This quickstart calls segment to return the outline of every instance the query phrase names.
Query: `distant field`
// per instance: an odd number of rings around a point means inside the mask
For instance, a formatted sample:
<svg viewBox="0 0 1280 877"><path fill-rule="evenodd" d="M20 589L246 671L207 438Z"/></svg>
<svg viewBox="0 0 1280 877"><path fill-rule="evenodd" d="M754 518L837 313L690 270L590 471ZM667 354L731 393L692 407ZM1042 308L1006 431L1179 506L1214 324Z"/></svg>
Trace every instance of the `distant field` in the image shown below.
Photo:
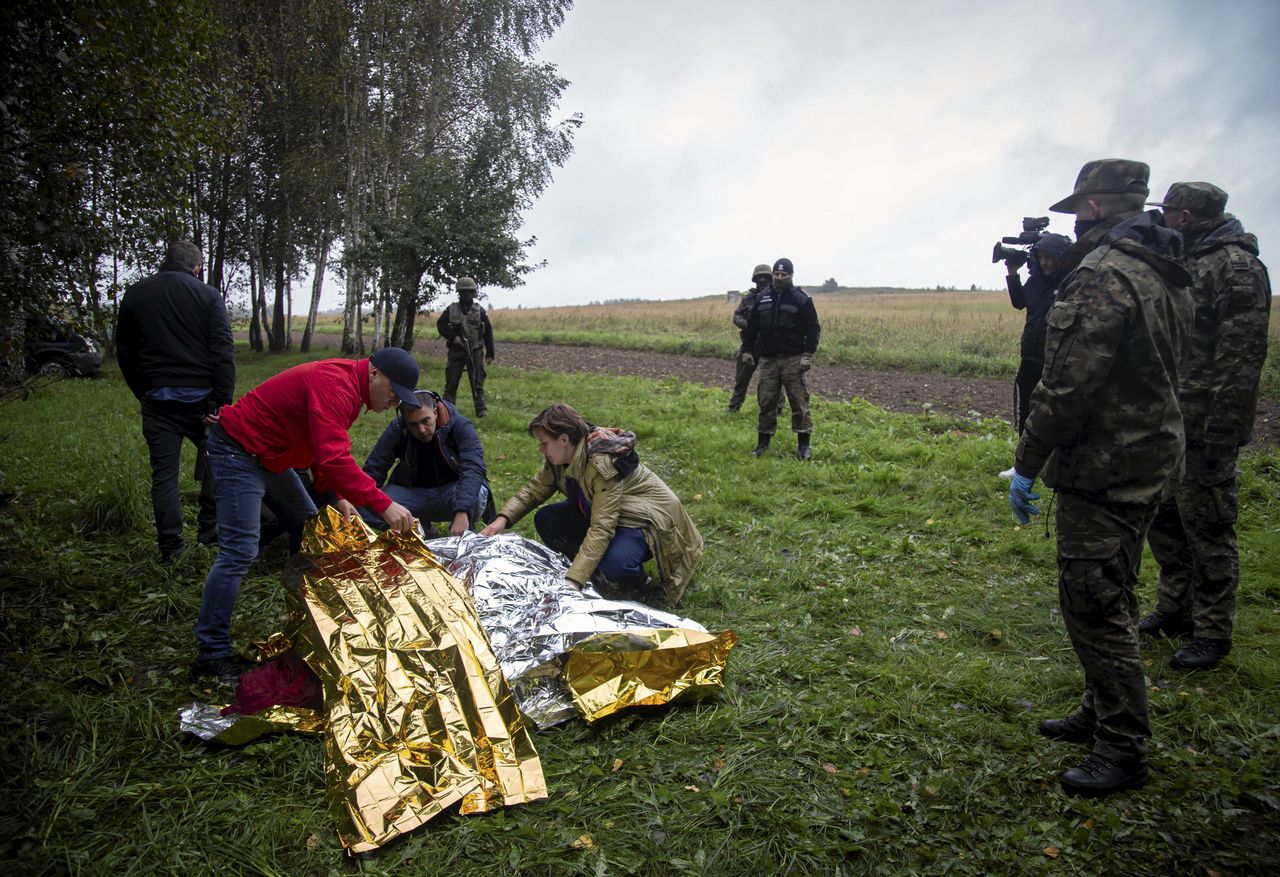
<svg viewBox="0 0 1280 877"><path fill-rule="evenodd" d="M1011 308L1005 291L949 292L876 289L858 289L814 296L823 329L818 361L879 369L892 368L957 375L1009 377L1016 371L1019 338L1024 314ZM730 357L738 346L738 334L730 319L734 306L720 295L693 299L555 307L502 308L489 312L498 340L571 345L592 345L720 357ZM1268 340L1272 349L1263 378L1264 394L1280 399L1280 311L1273 309ZM340 321L322 322L321 331L341 331ZM432 319L421 322L419 332L434 332Z"/></svg>

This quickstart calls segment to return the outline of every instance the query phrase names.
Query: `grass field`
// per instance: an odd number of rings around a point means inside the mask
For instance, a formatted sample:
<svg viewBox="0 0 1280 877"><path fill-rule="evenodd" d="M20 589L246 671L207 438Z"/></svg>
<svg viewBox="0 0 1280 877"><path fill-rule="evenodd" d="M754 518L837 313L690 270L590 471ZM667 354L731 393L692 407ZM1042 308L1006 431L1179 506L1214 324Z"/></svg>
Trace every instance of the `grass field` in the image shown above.
<svg viewBox="0 0 1280 877"><path fill-rule="evenodd" d="M587 725L575 722L535 736L550 790L548 802L481 816L446 815L377 854L351 861L339 848L324 802L321 745L314 739L279 735L236 750L206 747L178 733L178 706L218 695L185 679L206 554L166 571L153 562L146 455L134 402L112 368L104 380L62 382L0 410L0 553L5 571L0 604L4 769L0 857L10 874L520 875L965 874L1257 874L1273 872L1280 840L1280 452L1248 454L1242 462L1241 585L1235 650L1221 669L1190 677L1166 669L1171 643L1148 644L1153 780L1147 790L1092 803L1063 796L1055 780L1083 751L1038 737L1035 722L1073 709L1082 681L1057 610L1053 546L1043 523L1014 527L997 473L1012 459L1012 435L1004 423L887 414L864 403L816 403L815 461L798 463L784 434L774 454L753 461L754 422L722 414L723 393L692 384L491 369L490 414L481 424L495 490L504 499L538 464L524 425L547 402L569 400L595 421L635 429L642 457L684 498L708 545L683 611L712 629L735 628L739 638L722 695L699 703ZM247 581L235 614L237 643L277 630L283 606L279 577L287 558L277 543ZM239 392L295 361L240 353ZM388 416L366 415L352 433L361 460ZM689 302L679 313L703 313L708 333L728 316L723 303ZM503 333L540 330L518 313L495 314ZM1141 576L1144 606L1153 598L1154 566L1148 557ZM185 492L194 525L194 482ZM851 312L845 332L862 329Z"/></svg>
<svg viewBox="0 0 1280 877"><path fill-rule="evenodd" d="M949 292L867 289L814 296L823 331L817 361L876 369L894 368L957 375L1012 377L1018 366L1018 345L1025 314L1012 308L1005 291ZM490 312L496 340L575 345L595 345L728 358L738 349L739 335L730 318L735 307L722 296L693 299L558 307L501 308ZM1264 370L1263 391L1269 398L1280 399L1280 354L1270 355ZM1273 309L1268 338L1272 350L1280 349L1280 309ZM321 331L341 332L341 322L330 317L319 324ZM434 336L434 317L419 324L420 335Z"/></svg>

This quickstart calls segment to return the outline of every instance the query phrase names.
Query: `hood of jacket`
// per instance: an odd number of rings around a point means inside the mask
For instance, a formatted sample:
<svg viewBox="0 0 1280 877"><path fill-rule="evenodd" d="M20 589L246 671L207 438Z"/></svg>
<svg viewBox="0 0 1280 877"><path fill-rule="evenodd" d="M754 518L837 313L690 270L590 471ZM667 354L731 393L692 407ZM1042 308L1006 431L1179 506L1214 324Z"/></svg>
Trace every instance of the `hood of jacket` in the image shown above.
<svg viewBox="0 0 1280 877"><path fill-rule="evenodd" d="M1146 263L1167 282L1176 286L1189 286L1192 278L1182 262L1184 243L1181 233L1166 226L1160 211L1152 210L1131 215L1116 217L1091 230L1076 243L1081 257L1098 248L1112 247Z"/></svg>
<svg viewBox="0 0 1280 877"><path fill-rule="evenodd" d="M1256 257L1260 253L1256 236L1245 231L1240 221L1229 212L1209 222L1207 229L1192 231L1187 237L1189 255L1198 256L1214 248L1229 244L1237 245Z"/></svg>

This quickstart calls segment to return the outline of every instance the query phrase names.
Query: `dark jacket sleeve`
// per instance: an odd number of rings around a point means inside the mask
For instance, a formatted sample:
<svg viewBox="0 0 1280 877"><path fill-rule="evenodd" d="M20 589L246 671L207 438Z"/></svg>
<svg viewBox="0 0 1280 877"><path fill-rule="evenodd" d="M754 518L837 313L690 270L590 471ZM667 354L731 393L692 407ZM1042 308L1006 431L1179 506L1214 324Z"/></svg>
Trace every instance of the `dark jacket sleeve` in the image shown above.
<svg viewBox="0 0 1280 877"><path fill-rule="evenodd" d="M209 317L209 334L208 341L209 355L213 361L212 384L214 406L230 405L233 400L235 384L235 358L233 337L227 312L221 296L216 289L208 287L213 294Z"/></svg>
<svg viewBox="0 0 1280 877"><path fill-rule="evenodd" d="M439 335L446 340L452 340L454 332L448 317L448 308L444 308L437 320L436 326Z"/></svg>
<svg viewBox="0 0 1280 877"><path fill-rule="evenodd" d="M746 328L743 330L742 339L742 343L743 349L754 356L756 353L756 346L759 334L759 316L758 297L747 316Z"/></svg>
<svg viewBox="0 0 1280 877"><path fill-rule="evenodd" d="M490 320L486 311L482 310L482 316L484 331L484 341L486 352L486 358L493 359L495 355L493 332Z"/></svg>
<svg viewBox="0 0 1280 877"><path fill-rule="evenodd" d="M384 430L362 467L363 471L372 478L379 488L384 485L392 467L398 459L402 444L402 430L397 422L391 422Z"/></svg>
<svg viewBox="0 0 1280 877"><path fill-rule="evenodd" d="M1027 304L1023 291L1023 285L1020 276L1016 273L1006 275L1006 283L1011 304L1015 309L1022 310L1026 308Z"/></svg>
<svg viewBox="0 0 1280 877"><path fill-rule="evenodd" d="M455 513L461 511L470 514L474 511L478 503L480 490L486 479L487 475L484 452L475 426L464 417L458 415L449 432L450 450L458 460L459 478L453 494Z"/></svg>
<svg viewBox="0 0 1280 877"><path fill-rule="evenodd" d="M813 300L810 296L806 301L805 314L806 330L804 344L804 351L810 354L815 353L819 344L821 328Z"/></svg>
<svg viewBox="0 0 1280 877"><path fill-rule="evenodd" d="M126 292L126 296L122 301L117 318L115 344L117 361L124 379L135 397L141 400L146 389L138 369L136 325L133 314L134 310Z"/></svg>

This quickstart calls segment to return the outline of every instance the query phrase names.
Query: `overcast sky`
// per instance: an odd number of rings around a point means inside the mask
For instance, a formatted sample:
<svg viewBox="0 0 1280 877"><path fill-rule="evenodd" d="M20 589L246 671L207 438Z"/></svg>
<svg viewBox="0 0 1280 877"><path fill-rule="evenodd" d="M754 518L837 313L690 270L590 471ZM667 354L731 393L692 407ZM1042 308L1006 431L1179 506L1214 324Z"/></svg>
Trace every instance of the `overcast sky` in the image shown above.
<svg viewBox="0 0 1280 877"><path fill-rule="evenodd" d="M1153 201L1176 180L1209 180L1229 191L1229 209L1260 237L1263 260L1280 241L1280 2L864 2L860 0L579 2L539 55L570 81L559 109L584 114L573 154L526 218L525 233L539 240L531 255L548 263L516 291L486 290L490 306L572 304L611 299L691 297L746 287L753 264L789 256L800 284L815 286L830 276L847 286L1002 288L1003 267L989 263L992 243L1070 192L1081 163L1101 156L1138 159L1150 164ZM1051 230L1071 235L1074 217L1055 215Z"/></svg>

